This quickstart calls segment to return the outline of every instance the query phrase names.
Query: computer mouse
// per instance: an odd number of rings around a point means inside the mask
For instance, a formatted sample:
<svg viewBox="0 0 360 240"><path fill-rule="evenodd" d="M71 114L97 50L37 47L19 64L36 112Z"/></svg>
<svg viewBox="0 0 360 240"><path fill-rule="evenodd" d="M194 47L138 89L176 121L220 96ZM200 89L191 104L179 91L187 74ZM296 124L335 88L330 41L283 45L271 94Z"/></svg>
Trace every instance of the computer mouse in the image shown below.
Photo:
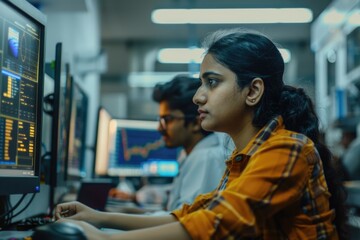
<svg viewBox="0 0 360 240"><path fill-rule="evenodd" d="M40 226L34 229L34 233L32 235L32 239L35 240L85 240L87 239L81 227L73 223L67 222L54 222L56 223L51 223Z"/></svg>

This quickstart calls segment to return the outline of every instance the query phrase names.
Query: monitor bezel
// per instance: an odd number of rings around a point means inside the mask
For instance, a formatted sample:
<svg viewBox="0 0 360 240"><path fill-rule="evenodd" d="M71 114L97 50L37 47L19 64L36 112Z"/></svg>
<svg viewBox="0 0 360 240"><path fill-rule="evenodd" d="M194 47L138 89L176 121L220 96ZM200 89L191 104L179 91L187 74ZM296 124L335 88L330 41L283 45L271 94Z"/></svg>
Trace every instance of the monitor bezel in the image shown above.
<svg viewBox="0 0 360 240"><path fill-rule="evenodd" d="M104 120L101 118L103 114L106 114L107 119L109 120L107 123L108 127L110 123L113 118L109 111L103 106L99 106L97 113L96 133L94 147L94 155L93 168L92 177L96 178L97 177L102 177L106 176L107 178L107 159L100 158L99 151L101 150L101 146L108 146L108 140L109 136L107 133L106 139L100 139L101 133L100 135L101 128L101 124ZM101 145L99 144L101 141Z"/></svg>
<svg viewBox="0 0 360 240"><path fill-rule="evenodd" d="M51 146L51 153L50 176L50 186L54 188L60 186L65 186L65 169L66 155L62 162L63 166L58 165L60 160L59 157L59 148L61 139L60 138L60 133L61 129L60 122L61 124L60 117L60 107L66 107L64 106L60 106L60 101L62 91L61 90L61 78L63 65L62 62L62 43L56 43L55 52L55 58L54 81L54 100L53 104L54 104L52 113ZM58 170L59 166L63 168L63 170L59 169ZM67 76L67 67L65 73ZM67 112L67 109L63 110ZM64 151L67 147L66 145Z"/></svg>

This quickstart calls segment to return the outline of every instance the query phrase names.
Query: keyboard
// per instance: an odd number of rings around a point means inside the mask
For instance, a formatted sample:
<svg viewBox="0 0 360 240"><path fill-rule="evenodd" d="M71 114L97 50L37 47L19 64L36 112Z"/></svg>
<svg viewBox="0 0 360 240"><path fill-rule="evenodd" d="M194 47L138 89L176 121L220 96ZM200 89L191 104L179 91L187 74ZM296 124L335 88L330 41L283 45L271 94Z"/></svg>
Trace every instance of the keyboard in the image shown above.
<svg viewBox="0 0 360 240"><path fill-rule="evenodd" d="M54 221L51 217L45 216L39 216L35 217L30 217L25 219L21 221L16 224L16 230L20 231L24 231L31 230L39 226L41 226L49 223L53 223Z"/></svg>

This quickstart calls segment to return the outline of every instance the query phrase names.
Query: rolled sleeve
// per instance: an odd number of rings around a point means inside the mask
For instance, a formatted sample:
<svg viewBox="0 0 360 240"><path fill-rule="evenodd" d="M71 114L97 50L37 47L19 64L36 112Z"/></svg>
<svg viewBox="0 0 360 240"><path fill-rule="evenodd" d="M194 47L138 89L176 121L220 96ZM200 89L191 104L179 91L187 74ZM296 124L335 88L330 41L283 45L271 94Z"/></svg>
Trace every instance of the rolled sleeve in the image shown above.
<svg viewBox="0 0 360 240"><path fill-rule="evenodd" d="M216 231L222 218L222 214L213 212L208 210L200 210L202 211L197 211L178 218L179 221L184 227L190 235L191 235L192 239L213 239ZM176 216L177 217L176 213L172 213ZM214 238L217 239L224 239L222 238Z"/></svg>

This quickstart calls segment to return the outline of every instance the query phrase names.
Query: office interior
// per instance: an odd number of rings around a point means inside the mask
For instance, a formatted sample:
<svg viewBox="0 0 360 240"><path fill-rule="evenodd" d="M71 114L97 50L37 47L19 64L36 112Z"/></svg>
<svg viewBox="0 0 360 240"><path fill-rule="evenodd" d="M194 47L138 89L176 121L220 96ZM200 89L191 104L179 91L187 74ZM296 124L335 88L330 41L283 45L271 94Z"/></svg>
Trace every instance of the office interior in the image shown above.
<svg viewBox="0 0 360 240"><path fill-rule="evenodd" d="M83 150L83 158L82 167L77 176L51 186L50 166L51 152L54 142L51 129L54 120L50 113L42 112L40 153L38 157L42 157L43 169L40 189L28 207L31 196L27 196L17 209L25 207L24 211L9 221L14 223L30 217L49 213L50 205L75 195L83 182L106 178L107 173L100 177L94 172L97 149L99 143L97 130L99 118L99 109L106 109L107 118L112 119L115 129L123 120L156 122L158 106L151 98L152 88L156 83L168 81L178 73L199 73L199 63L193 62L172 64L160 62L157 58L159 50L163 48L191 48L199 45L204 36L209 32L221 28L242 27L257 30L267 35L282 47L289 50L291 58L285 65L284 81L288 84L304 88L314 101L321 124L321 129L325 142L339 159L347 150L342 141L344 136L350 136L350 141L359 141L360 133L360 0L334 0L268 1L262 0L232 1L178 0L174 1L160 0L133 1L115 0L64 0L60 1L42 0L27 0L31 5L39 10L46 18L44 44L44 78L43 101L48 103L54 101L51 97L45 98L53 93L56 83L54 74L56 54L61 53L61 76L63 84L68 77L83 96L80 108L85 115L82 130L86 135L82 144ZM306 23L226 24L156 24L151 21L151 11L158 8L201 8L308 8L312 10L312 20ZM360 168L358 178L343 180L348 193L348 204L352 209L349 223L352 227L352 238L357 239L360 233L360 181ZM10 202L14 205L21 200L22 194L9 194ZM117 184L125 179L114 174L110 179ZM112 150L116 151L116 142L108 142L108 151ZM74 142L66 142L67 148L71 147ZM169 183L170 175L164 182ZM360 162L360 154L355 161Z"/></svg>

